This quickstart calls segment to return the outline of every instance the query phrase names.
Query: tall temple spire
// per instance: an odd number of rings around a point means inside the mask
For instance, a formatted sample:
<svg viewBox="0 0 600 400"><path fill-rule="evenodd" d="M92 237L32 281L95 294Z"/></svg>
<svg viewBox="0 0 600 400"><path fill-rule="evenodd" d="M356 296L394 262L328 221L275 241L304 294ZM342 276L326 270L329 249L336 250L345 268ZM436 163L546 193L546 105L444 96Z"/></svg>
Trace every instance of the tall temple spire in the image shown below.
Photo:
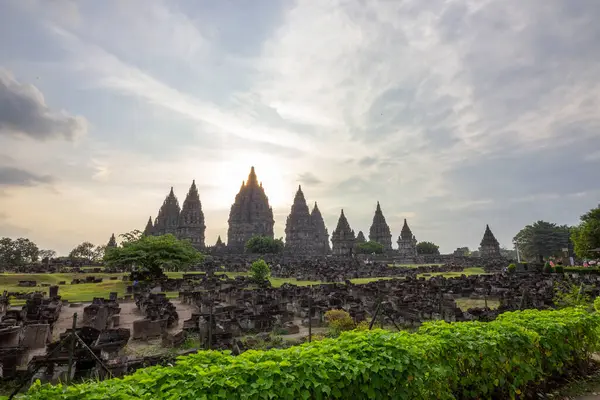
<svg viewBox="0 0 600 400"><path fill-rule="evenodd" d="M388 252L392 250L392 234L383 214L379 201L378 201L373 219L372 224L369 231L369 240L380 243L384 248L384 252Z"/></svg>
<svg viewBox="0 0 600 400"><path fill-rule="evenodd" d="M233 252L241 253L244 252L246 242L253 236L265 236L273 238L273 228L274 224L273 213L263 187L259 186L257 176L254 167L252 167L245 186L241 187L230 210L228 223L229 223L227 243L228 248Z"/></svg>
<svg viewBox="0 0 600 400"><path fill-rule="evenodd" d="M113 232L106 246L106 248L112 248L117 247L117 244L116 239L114 234Z"/></svg>
<svg viewBox="0 0 600 400"><path fill-rule="evenodd" d="M479 248L481 257L488 258L500 257L500 247L499 243L492 232L488 225L487 225Z"/></svg>
<svg viewBox="0 0 600 400"><path fill-rule="evenodd" d="M328 231L325 225L324 220L316 202L315 203L310 215L314 231L314 237L316 249L317 254L321 255L325 255L330 254L331 250Z"/></svg>
<svg viewBox="0 0 600 400"><path fill-rule="evenodd" d="M180 207L177 199L174 193L173 187L171 187L170 191L164 201L154 222L153 234L159 235L170 234L177 235L178 224L179 220Z"/></svg>
<svg viewBox="0 0 600 400"><path fill-rule="evenodd" d="M401 233L397 240L398 246L398 253L403 263L412 263L417 255L417 241L415 237L409 227L405 217Z"/></svg>
<svg viewBox="0 0 600 400"><path fill-rule="evenodd" d="M201 249L205 247L205 219L197 187L194 179L185 198L179 217L178 228L178 234L179 238L189 240L196 249Z"/></svg>
<svg viewBox="0 0 600 400"><path fill-rule="evenodd" d="M153 235L154 227L153 220L152 222L152 217L150 216L143 232L144 237L145 236L149 236Z"/></svg>
<svg viewBox="0 0 600 400"><path fill-rule="evenodd" d="M336 228L332 234L332 250L334 255L347 256L352 254L355 241L355 232L351 229L342 208L338 222Z"/></svg>
<svg viewBox="0 0 600 400"><path fill-rule="evenodd" d="M313 255L317 249L315 238L315 228L312 223L311 216L306 200L302 191L301 186L299 186L294 198L290 213L287 217L285 231L286 236L285 241L285 248L286 252L305 255Z"/></svg>

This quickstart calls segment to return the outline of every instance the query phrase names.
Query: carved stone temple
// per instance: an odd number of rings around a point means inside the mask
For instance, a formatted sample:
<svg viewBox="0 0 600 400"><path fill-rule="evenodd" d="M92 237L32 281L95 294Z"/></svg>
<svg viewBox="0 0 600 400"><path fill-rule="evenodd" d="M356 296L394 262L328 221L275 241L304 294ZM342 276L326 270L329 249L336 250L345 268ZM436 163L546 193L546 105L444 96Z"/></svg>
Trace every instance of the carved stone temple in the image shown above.
<svg viewBox="0 0 600 400"><path fill-rule="evenodd" d="M407 219L404 219L404 223L402 228L401 233L397 240L398 246L398 253L399 257L403 262L408 263L412 263L417 256L417 242L416 238L412 233L407 223Z"/></svg>
<svg viewBox="0 0 600 400"><path fill-rule="evenodd" d="M316 229L316 224L313 223L311 214L307 205L305 197L300 186L299 186L294 198L290 213L287 218L285 232L285 252L301 255L313 255L322 254L320 248L322 245L317 238Z"/></svg>
<svg viewBox="0 0 600 400"><path fill-rule="evenodd" d="M227 245L229 251L235 253L244 253L246 243L252 236L265 236L273 238L274 234L273 228L274 224L273 212L261 183L259 184L254 167L252 167L246 183L243 182L239 192L236 196L233 204L230 209Z"/></svg>
<svg viewBox="0 0 600 400"><path fill-rule="evenodd" d="M348 256L353 254L353 248L355 244L355 232L351 229L342 209L337 225L336 229L332 233L332 251L333 255L340 256Z"/></svg>
<svg viewBox="0 0 600 400"><path fill-rule="evenodd" d="M392 251L392 235L389 227L382 212L379 201L377 203L376 210L373 219L372 224L369 231L369 240L380 243L383 247L386 254Z"/></svg>
<svg viewBox="0 0 600 400"><path fill-rule="evenodd" d="M175 195L172 187L159 210L158 214L153 223L151 216L149 219L143 233L145 235L157 235L172 234L181 239L186 239L190 241L195 248L202 249L205 247L205 220L198 191L194 180L183 203L183 208L180 208L178 200Z"/></svg>
<svg viewBox="0 0 600 400"><path fill-rule="evenodd" d="M116 237L115 237L114 233L113 233L110 238L106 246L107 249L117 247Z"/></svg>
<svg viewBox="0 0 600 400"><path fill-rule="evenodd" d="M500 247L499 243L491 231L488 224L486 227L479 249L481 258L493 258L500 257Z"/></svg>
<svg viewBox="0 0 600 400"><path fill-rule="evenodd" d="M311 222L313 226L314 230L315 237L316 255L327 255L331 253L331 249L330 244L328 231L325 225L324 220L316 202L315 203L313 209L311 212Z"/></svg>

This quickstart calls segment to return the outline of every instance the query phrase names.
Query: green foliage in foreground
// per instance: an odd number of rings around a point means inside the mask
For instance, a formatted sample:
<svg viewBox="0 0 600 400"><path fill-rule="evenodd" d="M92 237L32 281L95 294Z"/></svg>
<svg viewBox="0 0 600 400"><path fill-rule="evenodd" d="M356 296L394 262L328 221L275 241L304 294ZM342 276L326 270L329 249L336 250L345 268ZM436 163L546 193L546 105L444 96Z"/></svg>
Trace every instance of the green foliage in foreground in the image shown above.
<svg viewBox="0 0 600 400"><path fill-rule="evenodd" d="M417 333L391 332L382 330L346 332L336 339L327 339L285 349L246 352L234 357L227 352L205 351L179 359L174 367L147 367L121 379L62 387L35 384L25 398L35 400L72 399L242 399L278 398L285 399L363 398L400 399L513 398L523 392L526 387L587 358L599 340L600 315L575 308L554 311L528 310L503 314L491 323L471 322L453 323L437 322L425 323Z"/></svg>

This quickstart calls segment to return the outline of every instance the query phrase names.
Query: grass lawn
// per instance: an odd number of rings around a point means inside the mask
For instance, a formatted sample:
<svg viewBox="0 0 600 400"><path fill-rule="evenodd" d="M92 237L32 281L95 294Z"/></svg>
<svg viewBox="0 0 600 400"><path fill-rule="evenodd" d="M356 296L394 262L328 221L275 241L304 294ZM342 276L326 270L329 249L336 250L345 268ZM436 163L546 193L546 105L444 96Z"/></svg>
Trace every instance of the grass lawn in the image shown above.
<svg viewBox="0 0 600 400"><path fill-rule="evenodd" d="M459 298L456 301L457 305L461 310L465 311L471 308L479 307L481 308L485 307L485 300L481 299ZM490 309L497 309L499 306L499 301L495 299L488 299L487 304Z"/></svg>
<svg viewBox="0 0 600 400"><path fill-rule="evenodd" d="M427 274L419 274L418 277L424 277L428 279L434 276L439 276L441 275L448 278L459 277L463 274L467 276L474 275L483 275L487 274L482 267L472 267L470 268L466 268L461 272L435 272Z"/></svg>
<svg viewBox="0 0 600 400"><path fill-rule="evenodd" d="M388 266L393 267L394 267L415 268L425 266L440 266L444 264L428 263L426 264L388 264Z"/></svg>

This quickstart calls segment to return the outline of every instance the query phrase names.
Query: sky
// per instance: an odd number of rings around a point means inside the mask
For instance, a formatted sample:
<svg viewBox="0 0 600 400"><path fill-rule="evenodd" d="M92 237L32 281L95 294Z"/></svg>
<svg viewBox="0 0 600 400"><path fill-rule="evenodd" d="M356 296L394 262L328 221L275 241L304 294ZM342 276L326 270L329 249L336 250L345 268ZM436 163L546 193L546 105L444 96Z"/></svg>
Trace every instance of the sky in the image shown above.
<svg viewBox="0 0 600 400"><path fill-rule="evenodd" d="M580 216L600 202L600 0L321 0L205 0L1 0L0 5L0 237L28 237L42 247L64 254L83 241L104 245L112 235L143 228L149 216L154 217L172 185L181 203L195 178L206 218L206 244L226 236L229 207L253 164L274 209L276 237L284 237L285 221L299 184L310 204L317 201L331 234L342 208L353 230L367 233L378 200L396 241L405 217L418 241L433 241L446 253L463 246L477 248L488 223L501 245L512 249L512 238L524 226L541 219L562 224L576 224Z"/></svg>

